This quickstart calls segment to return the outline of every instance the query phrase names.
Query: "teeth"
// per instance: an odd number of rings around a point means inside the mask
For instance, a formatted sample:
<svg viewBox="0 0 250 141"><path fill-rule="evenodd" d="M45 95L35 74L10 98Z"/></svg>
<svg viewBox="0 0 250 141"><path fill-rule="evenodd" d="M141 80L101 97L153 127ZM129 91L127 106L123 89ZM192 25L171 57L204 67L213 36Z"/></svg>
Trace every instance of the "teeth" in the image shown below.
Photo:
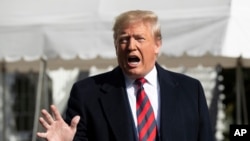
<svg viewBox="0 0 250 141"><path fill-rule="evenodd" d="M139 63L137 62L130 62L130 64L131 64L135 65Z"/></svg>

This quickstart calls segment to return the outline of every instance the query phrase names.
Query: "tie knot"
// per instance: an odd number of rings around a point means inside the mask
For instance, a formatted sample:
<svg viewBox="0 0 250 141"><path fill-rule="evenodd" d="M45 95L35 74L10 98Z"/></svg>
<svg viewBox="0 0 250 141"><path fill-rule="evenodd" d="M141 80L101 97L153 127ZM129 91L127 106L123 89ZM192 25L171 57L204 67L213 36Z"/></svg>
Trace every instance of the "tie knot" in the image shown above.
<svg viewBox="0 0 250 141"><path fill-rule="evenodd" d="M146 79L144 78L139 78L135 80L135 84L139 86L140 88L145 82L146 84Z"/></svg>

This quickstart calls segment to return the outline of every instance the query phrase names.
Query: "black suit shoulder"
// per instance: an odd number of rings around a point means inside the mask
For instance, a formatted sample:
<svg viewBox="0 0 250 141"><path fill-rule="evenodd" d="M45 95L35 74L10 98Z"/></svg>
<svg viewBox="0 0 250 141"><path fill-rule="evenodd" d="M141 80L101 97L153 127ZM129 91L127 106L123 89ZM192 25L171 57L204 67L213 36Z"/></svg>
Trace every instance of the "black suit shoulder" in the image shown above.
<svg viewBox="0 0 250 141"><path fill-rule="evenodd" d="M77 85L89 85L95 83L93 84L99 85L109 82L111 82L122 77L123 77L121 71L122 70L118 67L114 68L113 70L103 73L88 77L84 79L80 80L75 83Z"/></svg>
<svg viewBox="0 0 250 141"><path fill-rule="evenodd" d="M156 67L158 68L159 76L160 80L162 76L165 80L167 76L168 78L166 79L169 79L175 83L181 84L182 83L192 83L190 82L195 83L193 82L198 83L196 82L200 83L200 81L199 80L195 78L182 73L176 72L166 69L165 69L161 67Z"/></svg>
<svg viewBox="0 0 250 141"><path fill-rule="evenodd" d="M122 72L120 68L118 66L111 71L88 77L78 81L73 84L71 95L75 94L79 94L79 93L83 96L87 95L88 97L91 96L99 94L101 92L102 92L103 87L105 89L106 86L111 87L119 87L123 86L123 80L124 80Z"/></svg>
<svg viewBox="0 0 250 141"><path fill-rule="evenodd" d="M201 82L197 79L192 77L185 74L180 73L167 70L161 67L158 67L158 76L161 87L163 88L166 86L164 85L169 85L173 87L174 88L178 88L180 92L183 96L184 93L186 96L196 98L197 95L202 94L203 96L204 92Z"/></svg>
<svg viewBox="0 0 250 141"><path fill-rule="evenodd" d="M167 72L171 73L172 76L180 82L186 81L184 82L188 81L187 82L193 81L194 82L200 81L199 80L195 78L185 74L180 73L167 70L165 71L169 71Z"/></svg>

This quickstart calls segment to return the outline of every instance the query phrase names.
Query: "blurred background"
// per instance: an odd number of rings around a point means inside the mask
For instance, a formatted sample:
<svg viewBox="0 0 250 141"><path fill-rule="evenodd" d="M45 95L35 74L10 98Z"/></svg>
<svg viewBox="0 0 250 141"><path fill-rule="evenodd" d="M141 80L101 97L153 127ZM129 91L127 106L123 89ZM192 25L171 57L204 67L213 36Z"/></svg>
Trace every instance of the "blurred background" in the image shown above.
<svg viewBox="0 0 250 141"><path fill-rule="evenodd" d="M114 46L113 47L112 27L115 16L124 11L134 9L141 9L152 10L159 16L163 37L163 45L158 59L158 63L170 70L192 76L200 80L204 88L213 127L215 141L229 141L229 124L248 124L250 108L250 37L250 0L156 0L152 1L136 0L119 1L115 0L94 0L90 1L74 0L0 0L0 6L0 131L0 141L37 141L35 133L43 130L38 123L41 108L47 108L51 103L56 104L63 116L72 84L77 80L113 69L117 65Z"/></svg>

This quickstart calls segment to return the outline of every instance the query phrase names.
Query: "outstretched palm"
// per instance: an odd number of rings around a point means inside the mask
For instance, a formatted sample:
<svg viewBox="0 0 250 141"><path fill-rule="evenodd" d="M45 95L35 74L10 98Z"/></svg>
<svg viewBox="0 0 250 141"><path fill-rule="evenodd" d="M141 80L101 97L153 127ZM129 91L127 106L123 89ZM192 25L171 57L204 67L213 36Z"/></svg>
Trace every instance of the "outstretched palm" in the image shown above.
<svg viewBox="0 0 250 141"><path fill-rule="evenodd" d="M77 125L80 119L80 117L79 116L75 116L72 120L70 125L67 124L63 119L61 115L57 109L54 105L51 105L51 109L54 116L54 117L50 114L44 109L41 111L44 117L45 118L41 117L40 118L39 120L41 124L46 130L46 132L38 132L37 135L39 137L47 139L47 141L72 141L76 132Z"/></svg>

